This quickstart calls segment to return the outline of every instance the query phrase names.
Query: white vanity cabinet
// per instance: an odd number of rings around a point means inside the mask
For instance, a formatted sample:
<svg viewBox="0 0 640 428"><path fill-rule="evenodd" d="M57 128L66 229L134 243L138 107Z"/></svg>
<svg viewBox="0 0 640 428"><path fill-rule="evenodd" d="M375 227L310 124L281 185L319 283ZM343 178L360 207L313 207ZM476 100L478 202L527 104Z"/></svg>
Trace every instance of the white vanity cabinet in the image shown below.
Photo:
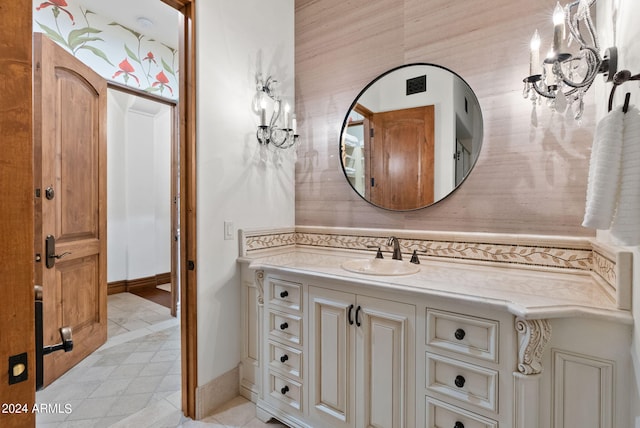
<svg viewBox="0 0 640 428"><path fill-rule="evenodd" d="M415 426L415 342L415 327L416 309L413 305L314 286L310 286L308 292L309 354L309 415L310 425L315 427L352 428L369 426L395 428Z"/></svg>
<svg viewBox="0 0 640 428"><path fill-rule="evenodd" d="M248 263L242 269L243 354L240 369L240 393L256 403L257 416L265 422L273 417L294 428L343 428L614 428L630 426L631 342L632 320L627 310L619 310L588 276L544 271L436 264L409 277L363 279L363 275L336 274L335 268L344 258L299 252ZM535 294L538 287L549 290L548 294Z"/></svg>
<svg viewBox="0 0 640 428"><path fill-rule="evenodd" d="M425 428L495 428L499 426L509 426L512 419L511 402L512 392L511 375L516 365L515 354L515 333L513 329L513 316L504 313L479 311L449 302L429 301L426 310L426 327L424 344L425 384Z"/></svg>

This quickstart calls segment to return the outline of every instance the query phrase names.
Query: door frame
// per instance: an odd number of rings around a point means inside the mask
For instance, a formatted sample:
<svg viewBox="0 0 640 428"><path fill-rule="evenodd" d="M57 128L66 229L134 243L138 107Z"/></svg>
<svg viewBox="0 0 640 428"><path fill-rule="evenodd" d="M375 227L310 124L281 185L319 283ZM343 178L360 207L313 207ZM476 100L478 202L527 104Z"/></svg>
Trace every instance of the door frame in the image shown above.
<svg viewBox="0 0 640 428"><path fill-rule="evenodd" d="M196 185L196 37L196 0L160 0L181 12L181 29L179 39L180 69L179 80L179 132L180 204L180 225L181 229L180 250L180 268L181 344L182 408L185 416L195 418L196 414L197 364L197 241L196 204L197 200Z"/></svg>

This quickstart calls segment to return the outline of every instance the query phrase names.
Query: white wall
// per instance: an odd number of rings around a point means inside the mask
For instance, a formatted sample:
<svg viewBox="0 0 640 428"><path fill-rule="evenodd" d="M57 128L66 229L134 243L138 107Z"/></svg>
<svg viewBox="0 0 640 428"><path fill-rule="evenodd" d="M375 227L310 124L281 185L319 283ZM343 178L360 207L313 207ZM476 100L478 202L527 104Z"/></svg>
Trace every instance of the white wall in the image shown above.
<svg viewBox="0 0 640 428"><path fill-rule="evenodd" d="M263 162L255 134L259 118L252 109L252 100L255 94L255 73L260 70L266 75L271 74L278 80L289 104L293 106L294 82L294 0L244 0L238 1L208 0L196 3L197 11L196 35L198 104L197 109L197 210L198 258L197 262L198 384L203 385L237 366L240 359L240 280L236 259L238 255L238 239L224 240L223 221L233 221L235 228L294 226L294 163L291 151L276 159L272 151Z"/></svg>
<svg viewBox="0 0 640 428"><path fill-rule="evenodd" d="M637 23L637 19L640 14L640 2L633 0L605 0L598 3L597 15L598 32L602 48L617 45L619 57L618 69L628 69L633 74L640 74L640 49L638 49L638 40L640 40L640 27ZM631 354L634 367L630 377L635 380L629 393L630 397L632 415L631 420L635 422L635 427L640 427L640 247L633 247L633 280L632 309L635 322L633 336ZM640 105L640 89L637 82L630 82L624 84L617 89L614 105L622 104L626 92L631 92L631 104ZM608 98L611 84L604 85L600 83L596 85L597 114L598 120L606 114ZM598 239L606 241L611 240L606 232L598 231Z"/></svg>
<svg viewBox="0 0 640 428"><path fill-rule="evenodd" d="M107 200L108 210L108 282L149 277L171 271L171 220L170 216L171 202L171 135L172 123L171 106L111 90L108 96L107 162L108 166Z"/></svg>

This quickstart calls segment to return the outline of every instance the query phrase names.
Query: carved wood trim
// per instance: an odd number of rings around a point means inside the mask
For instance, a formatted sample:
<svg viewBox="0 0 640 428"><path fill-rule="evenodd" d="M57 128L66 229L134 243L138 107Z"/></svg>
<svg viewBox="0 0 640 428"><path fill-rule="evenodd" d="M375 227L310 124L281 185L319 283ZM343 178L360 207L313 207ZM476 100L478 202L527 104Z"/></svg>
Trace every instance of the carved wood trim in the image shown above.
<svg viewBox="0 0 640 428"><path fill-rule="evenodd" d="M257 297L258 303L261 307L264 303L264 271L262 270L257 270L255 273L255 282L258 293Z"/></svg>
<svg viewBox="0 0 640 428"><path fill-rule="evenodd" d="M518 352L518 371L523 374L528 375L538 374L542 372L543 368L542 363L542 358L545 347L549 341L551 336L551 326L547 320L528 320L521 318L516 318L515 327L518 334L519 343Z"/></svg>

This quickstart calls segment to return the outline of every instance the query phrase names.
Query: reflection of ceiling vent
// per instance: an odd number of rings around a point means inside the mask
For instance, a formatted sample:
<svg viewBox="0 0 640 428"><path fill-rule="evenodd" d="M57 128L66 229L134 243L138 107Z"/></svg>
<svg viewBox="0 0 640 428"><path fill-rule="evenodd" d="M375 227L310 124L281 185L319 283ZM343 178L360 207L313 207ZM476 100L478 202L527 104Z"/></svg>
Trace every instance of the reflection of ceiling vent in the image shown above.
<svg viewBox="0 0 640 428"><path fill-rule="evenodd" d="M424 76L420 76L406 80L406 96L422 92L426 92L426 75L422 75Z"/></svg>

